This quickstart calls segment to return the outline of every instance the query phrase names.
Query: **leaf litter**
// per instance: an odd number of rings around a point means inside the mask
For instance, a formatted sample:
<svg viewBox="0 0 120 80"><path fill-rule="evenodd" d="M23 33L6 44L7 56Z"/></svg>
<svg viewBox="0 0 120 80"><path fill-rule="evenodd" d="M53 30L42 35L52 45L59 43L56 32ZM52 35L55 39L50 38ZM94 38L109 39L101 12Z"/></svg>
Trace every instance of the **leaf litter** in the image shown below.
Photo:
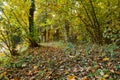
<svg viewBox="0 0 120 80"><path fill-rule="evenodd" d="M120 54L115 54L112 56L107 56L109 55L104 53L106 52L104 50L100 50L97 48L93 48L89 50L86 51L84 47L77 47L73 52L73 48L71 51L70 49L66 50L62 48L58 47L44 46L45 47L29 48L28 53L30 54L20 57L22 58L17 59L13 59L10 63L5 66L0 68L0 79L7 80L119 80L120 78ZM101 54L105 54L104 56Z"/></svg>

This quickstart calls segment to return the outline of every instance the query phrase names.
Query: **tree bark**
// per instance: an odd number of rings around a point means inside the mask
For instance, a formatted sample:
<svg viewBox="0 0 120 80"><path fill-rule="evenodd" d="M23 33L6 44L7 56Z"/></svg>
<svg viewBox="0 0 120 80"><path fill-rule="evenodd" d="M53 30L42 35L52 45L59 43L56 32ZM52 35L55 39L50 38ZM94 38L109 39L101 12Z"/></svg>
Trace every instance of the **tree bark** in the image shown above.
<svg viewBox="0 0 120 80"><path fill-rule="evenodd" d="M35 38L36 38L35 34L36 36L35 31L36 30L34 24L34 19L35 5L35 0L31 0L31 5L29 11L29 28L30 38L29 39L31 48L32 47L37 47L38 45Z"/></svg>

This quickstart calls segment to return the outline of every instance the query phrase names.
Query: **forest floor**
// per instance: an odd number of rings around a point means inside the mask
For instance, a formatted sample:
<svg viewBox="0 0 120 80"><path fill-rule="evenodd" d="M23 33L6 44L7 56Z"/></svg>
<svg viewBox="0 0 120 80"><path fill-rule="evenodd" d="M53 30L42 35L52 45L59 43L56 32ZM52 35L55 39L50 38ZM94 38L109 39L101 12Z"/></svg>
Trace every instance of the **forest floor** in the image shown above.
<svg viewBox="0 0 120 80"><path fill-rule="evenodd" d="M44 44L41 44L44 46L35 48L29 48L26 53L28 54L17 57L14 57L11 61L10 63L3 67L0 67L0 80L120 80L120 54L119 49L116 49L112 46L108 46L100 47L96 45L89 45L87 44L83 46L75 46L71 44L66 45L61 43L58 44L54 43L48 43Z"/></svg>

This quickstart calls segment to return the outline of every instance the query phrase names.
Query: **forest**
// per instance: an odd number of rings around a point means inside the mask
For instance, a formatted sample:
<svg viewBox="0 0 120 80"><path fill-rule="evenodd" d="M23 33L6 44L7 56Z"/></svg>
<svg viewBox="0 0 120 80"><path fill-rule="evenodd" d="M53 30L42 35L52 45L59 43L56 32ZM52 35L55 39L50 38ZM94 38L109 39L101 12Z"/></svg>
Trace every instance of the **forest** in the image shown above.
<svg viewBox="0 0 120 80"><path fill-rule="evenodd" d="M0 0L0 80L120 80L120 0Z"/></svg>

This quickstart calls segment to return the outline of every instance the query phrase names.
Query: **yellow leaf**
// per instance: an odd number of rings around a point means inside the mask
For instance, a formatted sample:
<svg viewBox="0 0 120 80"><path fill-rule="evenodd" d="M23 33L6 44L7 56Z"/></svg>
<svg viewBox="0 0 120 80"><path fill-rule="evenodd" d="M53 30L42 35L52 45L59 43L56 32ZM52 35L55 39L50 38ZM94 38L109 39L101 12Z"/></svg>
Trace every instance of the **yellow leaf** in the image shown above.
<svg viewBox="0 0 120 80"><path fill-rule="evenodd" d="M69 74L69 71L67 70L66 69L65 74Z"/></svg>
<svg viewBox="0 0 120 80"><path fill-rule="evenodd" d="M39 67L37 66L32 67L35 69L36 69Z"/></svg>
<svg viewBox="0 0 120 80"><path fill-rule="evenodd" d="M74 75L69 75L68 77L67 75L67 80L75 80L76 76Z"/></svg>
<svg viewBox="0 0 120 80"><path fill-rule="evenodd" d="M0 57L2 57L6 56L5 53L0 53Z"/></svg>
<svg viewBox="0 0 120 80"><path fill-rule="evenodd" d="M2 77L6 76L7 72L4 72L0 74L0 78L4 78Z"/></svg>
<svg viewBox="0 0 120 80"><path fill-rule="evenodd" d="M106 74L105 73L104 78L108 78L109 76L110 75Z"/></svg>
<svg viewBox="0 0 120 80"><path fill-rule="evenodd" d="M103 61L109 61L110 59L106 57L106 58L103 59Z"/></svg>
<svg viewBox="0 0 120 80"><path fill-rule="evenodd" d="M107 80L105 78L101 78L100 80Z"/></svg>
<svg viewBox="0 0 120 80"><path fill-rule="evenodd" d="M86 76L81 79L79 80L89 80L87 76Z"/></svg>

